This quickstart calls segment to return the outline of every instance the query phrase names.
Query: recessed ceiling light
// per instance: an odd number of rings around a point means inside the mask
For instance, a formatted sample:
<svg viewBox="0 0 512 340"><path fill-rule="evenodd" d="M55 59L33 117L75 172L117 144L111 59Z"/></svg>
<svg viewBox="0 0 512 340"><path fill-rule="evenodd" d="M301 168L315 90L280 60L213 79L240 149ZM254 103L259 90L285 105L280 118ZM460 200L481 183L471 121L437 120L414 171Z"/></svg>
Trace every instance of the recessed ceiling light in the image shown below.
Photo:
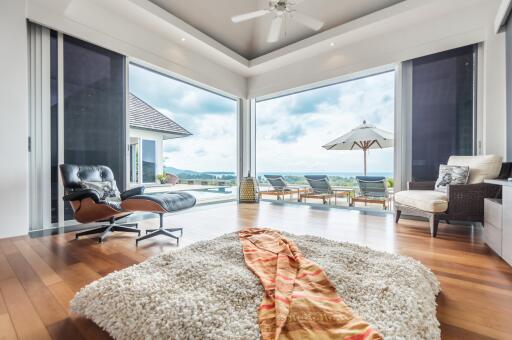
<svg viewBox="0 0 512 340"><path fill-rule="evenodd" d="M335 45L334 42L331 42L330 45L332 47Z"/></svg>
<svg viewBox="0 0 512 340"><path fill-rule="evenodd" d="M187 40L183 37L182 39L181 37L181 41L184 42Z"/></svg>

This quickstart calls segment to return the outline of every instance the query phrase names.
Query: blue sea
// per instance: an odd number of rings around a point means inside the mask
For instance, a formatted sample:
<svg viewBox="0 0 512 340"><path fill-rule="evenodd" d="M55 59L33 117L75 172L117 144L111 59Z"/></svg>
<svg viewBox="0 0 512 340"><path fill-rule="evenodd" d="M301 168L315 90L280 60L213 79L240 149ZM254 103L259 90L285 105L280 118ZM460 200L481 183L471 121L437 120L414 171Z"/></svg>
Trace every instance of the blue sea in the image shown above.
<svg viewBox="0 0 512 340"><path fill-rule="evenodd" d="M349 178L358 176L362 176L364 174L361 172L258 172L256 176L271 175L293 176L316 175L322 175L342 177ZM368 172L367 175L370 176L376 176L393 177L393 172Z"/></svg>

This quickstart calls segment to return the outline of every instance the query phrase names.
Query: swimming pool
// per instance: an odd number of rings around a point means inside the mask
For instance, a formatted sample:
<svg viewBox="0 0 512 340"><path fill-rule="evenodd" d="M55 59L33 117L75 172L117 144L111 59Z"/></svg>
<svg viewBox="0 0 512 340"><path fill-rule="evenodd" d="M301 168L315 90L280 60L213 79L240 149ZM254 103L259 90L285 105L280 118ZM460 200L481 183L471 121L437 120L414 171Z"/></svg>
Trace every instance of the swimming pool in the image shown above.
<svg viewBox="0 0 512 340"><path fill-rule="evenodd" d="M194 196L198 203L202 203L219 201L223 201L227 200L236 199L237 187L219 187L217 188L194 189L188 190L178 190L181 192L185 192L190 194Z"/></svg>

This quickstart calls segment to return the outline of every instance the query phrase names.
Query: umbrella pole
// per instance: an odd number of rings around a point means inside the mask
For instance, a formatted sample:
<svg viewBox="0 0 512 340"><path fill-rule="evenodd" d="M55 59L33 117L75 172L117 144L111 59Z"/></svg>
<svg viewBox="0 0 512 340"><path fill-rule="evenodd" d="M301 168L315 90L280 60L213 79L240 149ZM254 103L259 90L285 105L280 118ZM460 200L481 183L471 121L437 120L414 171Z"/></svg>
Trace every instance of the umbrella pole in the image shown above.
<svg viewBox="0 0 512 340"><path fill-rule="evenodd" d="M367 174L367 149L365 149L367 148L363 149L364 153L364 176L368 175Z"/></svg>

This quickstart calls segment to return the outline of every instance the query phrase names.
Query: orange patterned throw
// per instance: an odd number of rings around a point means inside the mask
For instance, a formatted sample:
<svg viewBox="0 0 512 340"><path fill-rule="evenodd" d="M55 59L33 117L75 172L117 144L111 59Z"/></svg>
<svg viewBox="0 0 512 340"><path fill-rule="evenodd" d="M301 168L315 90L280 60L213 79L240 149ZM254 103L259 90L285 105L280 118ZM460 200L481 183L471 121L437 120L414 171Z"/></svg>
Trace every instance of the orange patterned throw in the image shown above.
<svg viewBox="0 0 512 340"><path fill-rule="evenodd" d="M259 308L259 324L262 340L315 339L340 339L351 340L382 339L381 335L359 317L345 304L337 293L334 286L320 266L304 257L294 243L286 238L279 232L271 229L261 228L249 228L239 232L246 264L259 279L265 291L265 296Z"/></svg>

